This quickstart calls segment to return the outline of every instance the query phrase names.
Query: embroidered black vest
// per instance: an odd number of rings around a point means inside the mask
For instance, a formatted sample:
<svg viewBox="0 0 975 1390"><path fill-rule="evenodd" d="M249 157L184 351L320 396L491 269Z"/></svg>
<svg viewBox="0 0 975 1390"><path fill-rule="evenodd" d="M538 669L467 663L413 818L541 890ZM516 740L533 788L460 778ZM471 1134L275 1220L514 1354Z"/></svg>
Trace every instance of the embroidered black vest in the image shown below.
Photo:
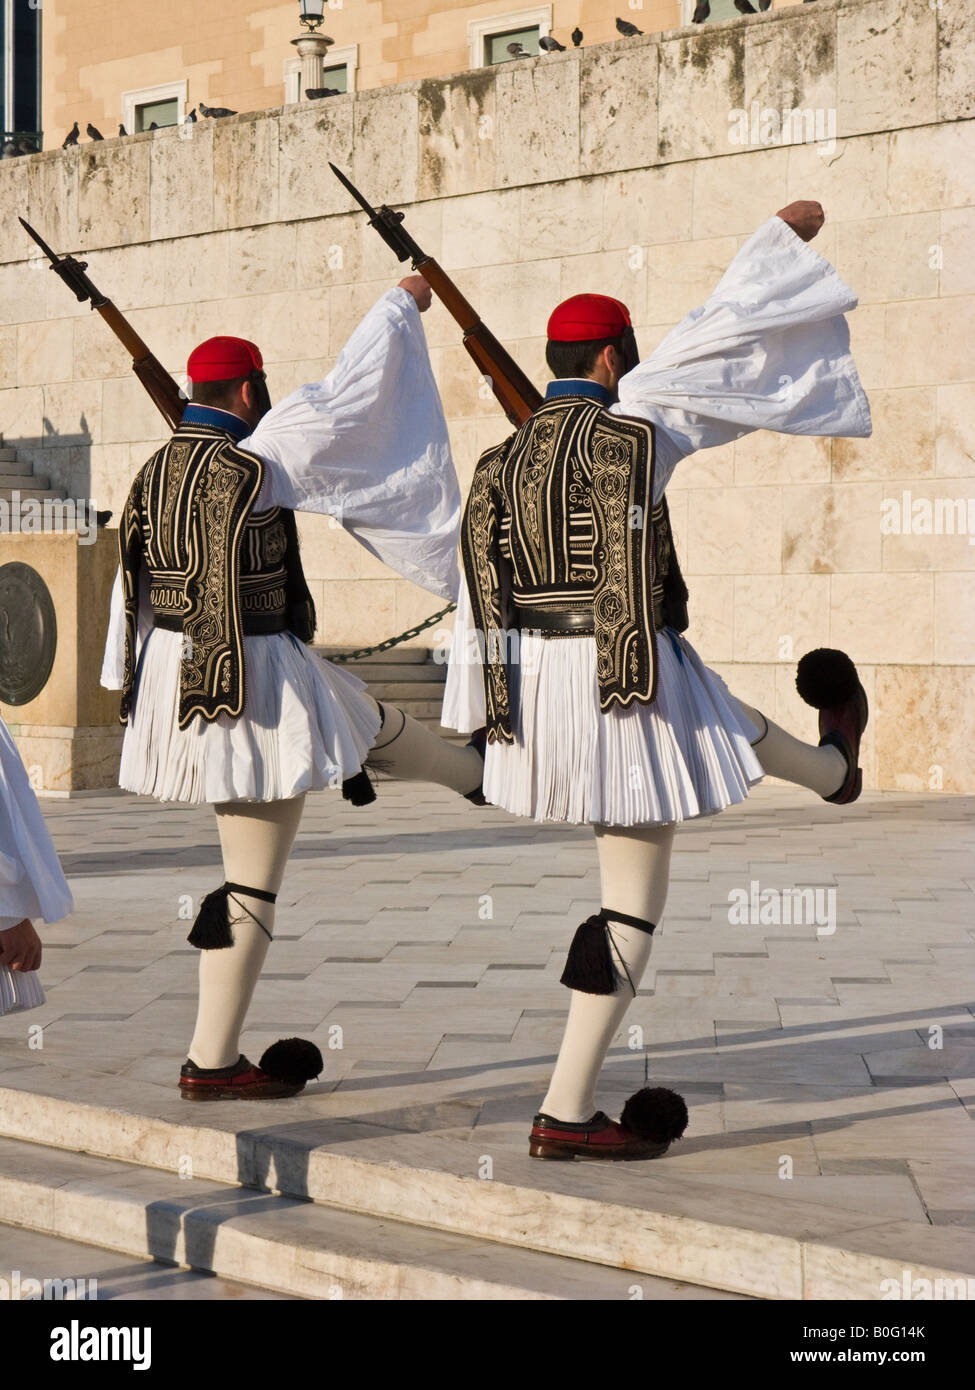
<svg viewBox="0 0 975 1390"><path fill-rule="evenodd" d="M656 693L655 629L670 625L681 631L687 628L687 591L677 562L665 500L653 507L654 433L650 423L613 414L588 398L562 396L546 401L514 435L482 456L476 468L463 522L462 553L475 626L483 635L483 663L489 741L514 741L507 685L507 632L518 625L518 609L592 611L601 709L653 701Z"/></svg>
<svg viewBox="0 0 975 1390"><path fill-rule="evenodd" d="M131 709L139 602L139 567L145 564L151 608L161 619L181 619L184 639L181 655L178 724L184 730L196 714L210 722L223 713L238 717L245 706L244 631L249 618L278 619L304 642L311 642L315 629L315 610L301 567L294 513L279 506L257 514L252 511L263 481L264 462L238 447L229 433L209 425L184 423L134 478L118 531L126 617L125 659L119 721L125 723Z"/></svg>

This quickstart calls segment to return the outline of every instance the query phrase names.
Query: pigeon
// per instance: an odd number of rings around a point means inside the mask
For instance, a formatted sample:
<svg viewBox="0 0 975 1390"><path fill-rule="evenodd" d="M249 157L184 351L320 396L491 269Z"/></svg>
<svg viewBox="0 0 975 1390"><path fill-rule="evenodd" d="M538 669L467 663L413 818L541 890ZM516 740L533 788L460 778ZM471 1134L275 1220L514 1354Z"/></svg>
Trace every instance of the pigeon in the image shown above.
<svg viewBox="0 0 975 1390"><path fill-rule="evenodd" d="M196 106L191 111L185 118L185 123L196 123L197 121Z"/></svg>
<svg viewBox="0 0 975 1390"><path fill-rule="evenodd" d="M524 49L520 42L511 42L506 47L508 53L515 58L520 58L530 56Z"/></svg>
<svg viewBox="0 0 975 1390"><path fill-rule="evenodd" d="M61 148L66 148L77 144L79 136L79 129L78 122L75 121L72 129L65 138Z"/></svg>
<svg viewBox="0 0 975 1390"><path fill-rule="evenodd" d="M217 107L208 107L204 102L199 101L199 113L205 117L217 119L239 114L235 111L227 108Z"/></svg>
<svg viewBox="0 0 975 1390"><path fill-rule="evenodd" d="M154 131L159 128L157 123L154 121L149 124L148 131Z"/></svg>
<svg viewBox="0 0 975 1390"><path fill-rule="evenodd" d="M127 132L125 128L123 123L120 122L118 128L118 136L121 137L127 136Z"/></svg>
<svg viewBox="0 0 975 1390"><path fill-rule="evenodd" d="M578 47L582 44L584 36L582 30L578 26L572 31L571 38L574 46Z"/></svg>
<svg viewBox="0 0 975 1390"><path fill-rule="evenodd" d="M692 17L692 23L697 24L705 23L710 14L710 5L709 0L699 0L699 1Z"/></svg>
<svg viewBox="0 0 975 1390"><path fill-rule="evenodd" d="M627 37L640 35L644 32L628 21L616 17L616 27L619 33Z"/></svg>
<svg viewBox="0 0 975 1390"><path fill-rule="evenodd" d="M15 143L12 139L6 139L0 149L0 159L7 159L16 157L19 152Z"/></svg>
<svg viewBox="0 0 975 1390"><path fill-rule="evenodd" d="M549 36L539 36L539 46L546 52L558 52L565 51L565 46L553 37Z"/></svg>
<svg viewBox="0 0 975 1390"><path fill-rule="evenodd" d="M341 94L339 89L334 89L326 87L320 88L305 89L305 97L314 100Z"/></svg>
<svg viewBox="0 0 975 1390"><path fill-rule="evenodd" d="M104 138L101 133L90 121L87 125L86 130L87 134L92 141L100 141Z"/></svg>
<svg viewBox="0 0 975 1390"><path fill-rule="evenodd" d="M16 143L17 153L21 155L30 155L38 152L36 146L26 137L21 137Z"/></svg>
<svg viewBox="0 0 975 1390"><path fill-rule="evenodd" d="M734 6L739 13L747 15L757 13L756 9L750 2L750 0L733 0Z"/></svg>

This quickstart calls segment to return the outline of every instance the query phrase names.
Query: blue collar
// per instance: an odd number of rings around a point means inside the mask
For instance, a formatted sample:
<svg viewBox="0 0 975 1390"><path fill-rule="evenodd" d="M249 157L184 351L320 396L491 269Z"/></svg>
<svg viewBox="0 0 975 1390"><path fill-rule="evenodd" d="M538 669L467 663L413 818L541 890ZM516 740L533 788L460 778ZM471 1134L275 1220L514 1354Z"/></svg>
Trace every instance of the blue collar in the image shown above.
<svg viewBox="0 0 975 1390"><path fill-rule="evenodd" d="M203 424L226 432L232 435L236 442L253 433L252 427L240 417L230 412L218 408L199 405L190 403L185 407L180 424Z"/></svg>
<svg viewBox="0 0 975 1390"><path fill-rule="evenodd" d="M546 389L546 400L566 396L583 396L591 398L606 406L614 402L613 394L609 389L590 379L584 378L567 378L550 381Z"/></svg>

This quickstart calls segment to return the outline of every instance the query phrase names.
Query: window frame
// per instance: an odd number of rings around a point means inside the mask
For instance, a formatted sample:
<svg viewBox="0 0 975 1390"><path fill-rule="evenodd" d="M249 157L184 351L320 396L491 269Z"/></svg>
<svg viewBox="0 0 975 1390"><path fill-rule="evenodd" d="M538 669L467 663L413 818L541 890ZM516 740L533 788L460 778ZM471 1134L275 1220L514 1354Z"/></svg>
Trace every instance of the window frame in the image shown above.
<svg viewBox="0 0 975 1390"><path fill-rule="evenodd" d="M467 27L470 64L471 68L500 67L504 64L489 64L485 62L485 40L490 37L537 26L540 37L550 36L552 24L552 4L547 4L468 21Z"/></svg>
<svg viewBox="0 0 975 1390"><path fill-rule="evenodd" d="M122 122L126 130L131 134L143 132L136 132L136 108L156 102L177 100L177 117L176 126L182 125L185 119L188 96L188 79L183 79L146 88L124 91L121 98L122 110ZM173 127L160 127L166 129Z"/></svg>
<svg viewBox="0 0 975 1390"><path fill-rule="evenodd" d="M323 69L345 66L347 77L347 93L356 92L356 77L358 65L358 43L350 45L331 48L323 58ZM300 89L300 74L302 62L301 57L291 57L283 60L284 105L306 104ZM326 80L323 85L328 85Z"/></svg>

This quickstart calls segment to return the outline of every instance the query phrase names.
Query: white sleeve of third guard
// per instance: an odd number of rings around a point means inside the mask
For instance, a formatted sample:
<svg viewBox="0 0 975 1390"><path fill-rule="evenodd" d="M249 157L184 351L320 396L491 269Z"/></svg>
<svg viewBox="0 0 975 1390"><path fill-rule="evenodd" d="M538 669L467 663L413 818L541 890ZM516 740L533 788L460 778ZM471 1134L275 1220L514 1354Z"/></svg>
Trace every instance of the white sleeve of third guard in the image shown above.
<svg viewBox="0 0 975 1390"><path fill-rule="evenodd" d="M109 622L100 677L100 683L103 688L121 690L124 677L125 631L125 613L121 569L117 568L112 592ZM140 607L135 657L137 664L142 645L152 628L152 611L140 568Z"/></svg>
<svg viewBox="0 0 975 1390"><path fill-rule="evenodd" d="M441 717L441 724L468 734L483 726L486 722L483 668L478 640L480 635L474 627L470 601L465 578L461 576Z"/></svg>
<svg viewBox="0 0 975 1390"><path fill-rule="evenodd" d="M278 506L331 515L372 553L409 580L444 598L456 598L458 579L456 555L461 511L460 491L449 446L447 428L416 303L408 292L398 287L384 294L348 339L332 371L322 381L304 386L270 410L239 447L260 455L269 466L256 509Z"/></svg>
<svg viewBox="0 0 975 1390"><path fill-rule="evenodd" d="M742 247L705 304L689 313L645 360L621 379L615 413L648 419L657 426L657 463L653 501L659 500L678 461L696 450L720 446L758 428L799 435L868 437L871 432L870 409L850 352L848 323L843 315L855 307L858 299L830 264L776 215L763 224Z"/></svg>

